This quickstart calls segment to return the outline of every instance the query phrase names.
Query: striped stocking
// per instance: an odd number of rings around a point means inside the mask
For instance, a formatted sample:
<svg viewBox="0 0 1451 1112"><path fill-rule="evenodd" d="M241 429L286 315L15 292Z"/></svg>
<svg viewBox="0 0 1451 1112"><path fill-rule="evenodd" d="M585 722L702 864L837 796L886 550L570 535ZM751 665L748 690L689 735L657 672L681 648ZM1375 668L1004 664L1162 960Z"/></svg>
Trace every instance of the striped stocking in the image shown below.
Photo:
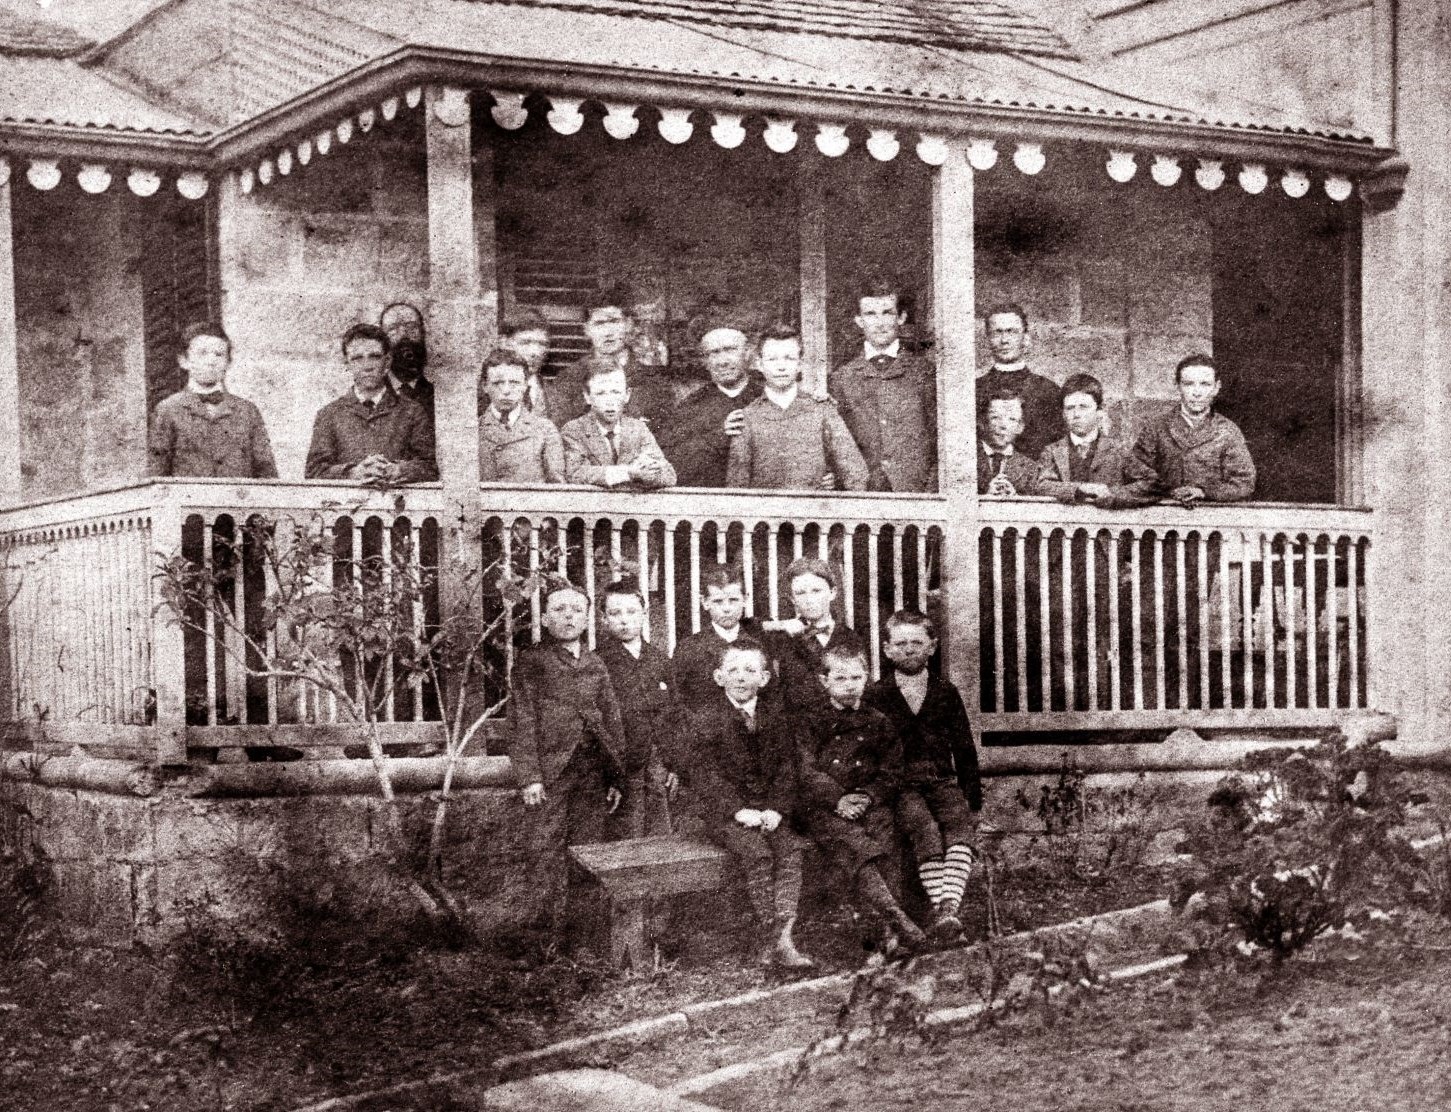
<svg viewBox="0 0 1451 1112"><path fill-rule="evenodd" d="M920 862L918 866L921 882L931 904L936 909L945 899L944 882L945 861L938 856Z"/></svg>
<svg viewBox="0 0 1451 1112"><path fill-rule="evenodd" d="M955 913L960 906L970 874L974 855L972 850L968 845L959 844L947 847L945 860L942 866L943 871L941 884L944 902L950 912Z"/></svg>

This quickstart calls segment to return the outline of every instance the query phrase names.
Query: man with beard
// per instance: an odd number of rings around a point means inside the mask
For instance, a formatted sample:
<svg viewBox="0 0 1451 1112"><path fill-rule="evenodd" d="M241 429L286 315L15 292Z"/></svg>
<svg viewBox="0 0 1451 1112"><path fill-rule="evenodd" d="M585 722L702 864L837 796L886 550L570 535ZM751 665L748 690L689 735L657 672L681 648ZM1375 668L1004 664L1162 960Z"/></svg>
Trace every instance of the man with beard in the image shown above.
<svg viewBox="0 0 1451 1112"><path fill-rule="evenodd" d="M399 396L416 402L422 406L432 420L434 413L434 385L423 373L427 363L427 352L423 314L416 306L404 301L388 305L380 315L379 325L388 336L391 346L389 373L390 384Z"/></svg>
<svg viewBox="0 0 1451 1112"><path fill-rule="evenodd" d="M722 324L705 332L699 343L711 382L699 384L676 405L666 428L662 430L662 449L676 467L679 486L719 488L725 486L732 438L739 436L744 424L744 410L761 392L760 384L750 376L753 348L744 331L733 324Z"/></svg>
<svg viewBox="0 0 1451 1112"><path fill-rule="evenodd" d="M976 388L979 426L986 425L989 399L1014 394L1022 399L1022 428L1014 448L1030 461L1036 461L1045 447L1057 438L1062 422L1060 386L1054 381L1029 369L1026 361L1030 346L1027 312L1021 305L1005 303L991 306L984 317L987 340L993 359L992 368L977 377Z"/></svg>

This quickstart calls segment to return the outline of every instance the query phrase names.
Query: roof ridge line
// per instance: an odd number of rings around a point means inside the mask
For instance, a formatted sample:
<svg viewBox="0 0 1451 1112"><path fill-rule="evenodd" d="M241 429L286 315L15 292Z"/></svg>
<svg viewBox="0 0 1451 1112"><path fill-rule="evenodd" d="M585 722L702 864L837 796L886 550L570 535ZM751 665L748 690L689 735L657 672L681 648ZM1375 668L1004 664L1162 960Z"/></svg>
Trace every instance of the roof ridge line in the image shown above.
<svg viewBox="0 0 1451 1112"><path fill-rule="evenodd" d="M81 64L88 67L104 59L110 51L126 43L163 14L190 1L188 0L165 0L107 39L96 43L76 56L76 60Z"/></svg>

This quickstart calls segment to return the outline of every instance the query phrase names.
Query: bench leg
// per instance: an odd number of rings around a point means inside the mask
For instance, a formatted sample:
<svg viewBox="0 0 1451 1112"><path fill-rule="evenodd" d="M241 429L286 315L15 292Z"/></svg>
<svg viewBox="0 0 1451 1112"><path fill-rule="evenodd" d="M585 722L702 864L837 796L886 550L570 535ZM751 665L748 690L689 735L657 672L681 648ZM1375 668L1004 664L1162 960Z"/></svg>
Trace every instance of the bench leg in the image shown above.
<svg viewBox="0 0 1451 1112"><path fill-rule="evenodd" d="M612 901L610 916L610 953L612 963L617 967L628 965L637 973L649 967L649 945L647 937L644 901L640 900Z"/></svg>

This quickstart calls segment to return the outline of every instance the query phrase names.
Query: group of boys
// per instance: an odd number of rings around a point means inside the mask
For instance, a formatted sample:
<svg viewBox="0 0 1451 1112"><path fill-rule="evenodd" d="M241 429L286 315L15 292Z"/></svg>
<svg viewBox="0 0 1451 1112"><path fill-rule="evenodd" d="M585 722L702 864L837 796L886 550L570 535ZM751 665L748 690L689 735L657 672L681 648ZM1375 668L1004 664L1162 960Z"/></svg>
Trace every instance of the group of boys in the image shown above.
<svg viewBox="0 0 1451 1112"><path fill-rule="evenodd" d="M968 717L955 686L928 670L938 645L932 620L915 611L898 611L886 621L883 653L894 669L870 685L867 653L858 635L832 616L838 585L829 563L799 558L785 571L795 619L758 624L745 617L745 582L738 568L717 564L704 575L702 604L708 625L679 643L671 659L643 638L644 601L635 580L619 579L603 591L604 641L597 653L586 648L590 601L579 588L560 580L545 589L542 644L520 651L511 677L511 752L525 805L537 814L537 842L555 931L565 926L567 845L668 831L674 814L728 852L739 867L760 932L763 959L794 970L813 966L794 941L807 846L845 875L861 904L882 923L884 945L922 946L928 939L894 894L900 834L910 846L933 911L932 936L950 942L964 932L959 913L974 854L972 844L982 797Z"/></svg>
<svg viewBox="0 0 1451 1112"><path fill-rule="evenodd" d="M994 367L978 379L979 426L978 492L989 497L1051 496L1063 502L1119 509L1166 500L1190 507L1202 501L1231 502L1250 498L1257 474L1245 438L1233 421L1213 409L1221 384L1214 359L1198 353L1182 359L1174 371L1180 405L1146 424L1129 450L1109 439L1104 430L1103 389L1097 377L1074 373L1061 385L1027 368L1028 316L1020 305L995 305L986 316L987 338L994 357Z"/></svg>

